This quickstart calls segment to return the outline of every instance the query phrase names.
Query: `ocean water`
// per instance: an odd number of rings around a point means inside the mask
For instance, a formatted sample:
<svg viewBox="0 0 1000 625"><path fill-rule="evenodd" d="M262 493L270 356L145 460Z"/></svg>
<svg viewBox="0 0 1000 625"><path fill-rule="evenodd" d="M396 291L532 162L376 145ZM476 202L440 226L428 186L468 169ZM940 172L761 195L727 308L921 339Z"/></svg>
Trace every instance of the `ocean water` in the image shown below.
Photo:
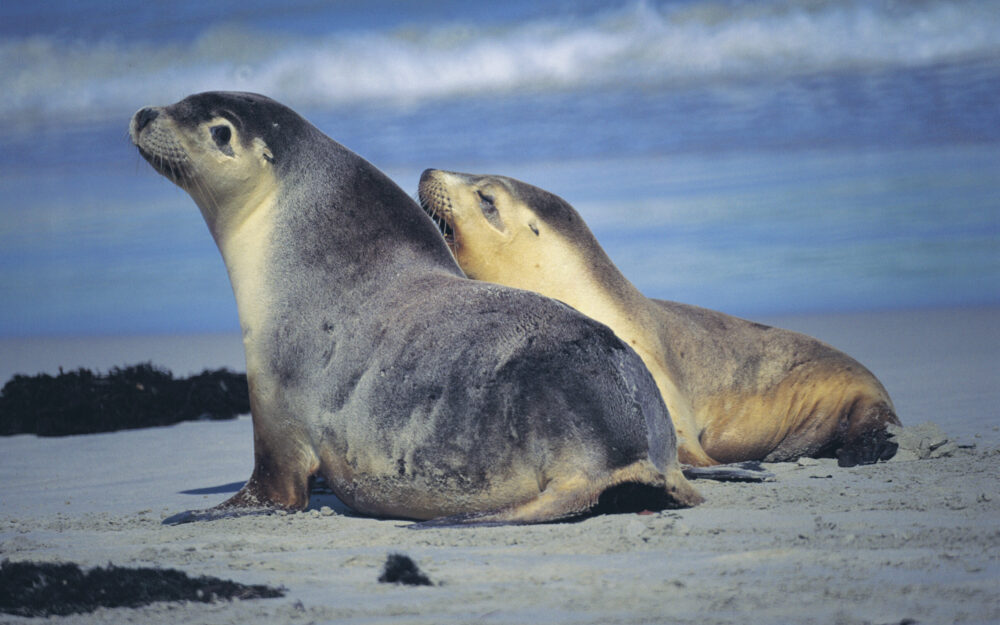
<svg viewBox="0 0 1000 625"><path fill-rule="evenodd" d="M575 2L517 0L504 3L432 2L57 2L0 4L0 336L160 334L236 331L236 311L223 264L192 200L149 168L126 139L128 117L142 105L171 103L193 92L218 89L256 90L294 107L330 135L380 167L411 194L424 167L512 175L556 192L578 208L621 270L647 295L703 305L746 317L822 312L989 306L1000 304L1000 12L993 1L860 2L809 0L727 0Z"/></svg>

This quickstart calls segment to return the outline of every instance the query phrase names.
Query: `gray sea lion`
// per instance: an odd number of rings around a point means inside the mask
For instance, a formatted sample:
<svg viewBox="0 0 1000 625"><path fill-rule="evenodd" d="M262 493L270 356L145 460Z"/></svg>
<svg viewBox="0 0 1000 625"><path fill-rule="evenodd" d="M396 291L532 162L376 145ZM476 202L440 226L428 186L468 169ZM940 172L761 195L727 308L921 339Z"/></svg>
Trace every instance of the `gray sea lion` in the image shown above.
<svg viewBox="0 0 1000 625"><path fill-rule="evenodd" d="M651 371L669 409L677 433L680 461L697 467L751 460L782 461L804 456L836 455L843 467L891 458L897 446L887 438L886 424L900 424L886 390L873 374L849 356L809 336L747 321L718 312L674 302L645 298L617 269L574 208L554 194L509 177L426 170L418 186L421 203L439 225L451 250L469 277L536 291L564 302L606 324L637 351Z"/></svg>
<svg viewBox="0 0 1000 625"><path fill-rule="evenodd" d="M142 108L132 118L129 136L155 169L187 191L198 205L225 261L237 302L246 356L254 437L255 467L245 487L213 511L306 507L309 477L320 474L340 500L358 512L387 517L437 520L439 524L545 522L586 513L608 491L637 488L663 505L692 506L701 498L680 472L671 421L640 358L605 327L554 300L531 293L466 279L422 209L381 172L282 105L261 95L213 92L194 95L170 106Z"/></svg>

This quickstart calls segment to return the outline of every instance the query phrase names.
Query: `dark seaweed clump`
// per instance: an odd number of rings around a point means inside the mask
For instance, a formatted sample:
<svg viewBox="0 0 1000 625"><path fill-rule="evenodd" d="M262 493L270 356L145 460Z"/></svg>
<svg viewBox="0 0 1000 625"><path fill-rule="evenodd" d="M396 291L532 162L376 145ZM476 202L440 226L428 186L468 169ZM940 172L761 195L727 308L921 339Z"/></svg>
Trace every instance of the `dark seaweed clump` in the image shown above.
<svg viewBox="0 0 1000 625"><path fill-rule="evenodd" d="M104 375L83 368L55 376L44 374L34 376L16 375L7 382L0 393L0 436L27 433L42 436L61 436L170 425L183 421L210 419L227 419L250 412L247 376L224 369L209 371L183 379L174 379L170 372L147 363L114 369Z"/></svg>
<svg viewBox="0 0 1000 625"><path fill-rule="evenodd" d="M98 568L85 572L76 564L68 563L64 564L25 562L11 562L5 559L0 566L0 611L21 616L32 617L92 612L98 608L137 607L160 601L187 601L208 603L223 600L283 597L284 590L261 585L246 586L235 582L205 576L193 578L178 570L170 569L116 567Z"/></svg>
<svg viewBox="0 0 1000 625"><path fill-rule="evenodd" d="M382 573L378 579L379 582L386 583L392 583L408 585L433 585L429 578L419 569L412 559L403 554L393 553L388 556Z"/></svg>

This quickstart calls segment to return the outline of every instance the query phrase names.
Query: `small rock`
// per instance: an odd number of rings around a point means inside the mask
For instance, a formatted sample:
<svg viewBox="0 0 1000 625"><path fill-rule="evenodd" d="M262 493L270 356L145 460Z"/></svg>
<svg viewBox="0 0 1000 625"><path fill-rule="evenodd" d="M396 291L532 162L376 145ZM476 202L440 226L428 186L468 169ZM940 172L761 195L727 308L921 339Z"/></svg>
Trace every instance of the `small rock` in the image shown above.
<svg viewBox="0 0 1000 625"><path fill-rule="evenodd" d="M378 580L380 583L392 583L408 585L434 585L429 579L408 556L398 553L392 553L387 556L383 571Z"/></svg>
<svg viewBox="0 0 1000 625"><path fill-rule="evenodd" d="M895 442L900 446L893 460L907 460L933 458L954 454L957 448L936 424L930 422L917 425L904 427L891 424L887 426L887 431ZM939 452L942 447L947 447L943 451Z"/></svg>
<svg viewBox="0 0 1000 625"><path fill-rule="evenodd" d="M948 441L938 447L930 450L928 458L934 458L951 457L956 453L959 447L954 441Z"/></svg>

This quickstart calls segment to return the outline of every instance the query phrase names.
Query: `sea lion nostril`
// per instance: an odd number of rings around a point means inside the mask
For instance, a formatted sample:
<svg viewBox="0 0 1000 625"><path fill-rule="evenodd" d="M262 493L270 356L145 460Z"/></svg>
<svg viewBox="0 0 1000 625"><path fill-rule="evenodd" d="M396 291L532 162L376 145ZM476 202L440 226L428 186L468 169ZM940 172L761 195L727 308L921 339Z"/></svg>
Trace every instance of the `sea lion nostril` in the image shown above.
<svg viewBox="0 0 1000 625"><path fill-rule="evenodd" d="M159 113L156 109L150 108L143 108L135 115L136 123L136 132L141 132L147 125L158 117Z"/></svg>

